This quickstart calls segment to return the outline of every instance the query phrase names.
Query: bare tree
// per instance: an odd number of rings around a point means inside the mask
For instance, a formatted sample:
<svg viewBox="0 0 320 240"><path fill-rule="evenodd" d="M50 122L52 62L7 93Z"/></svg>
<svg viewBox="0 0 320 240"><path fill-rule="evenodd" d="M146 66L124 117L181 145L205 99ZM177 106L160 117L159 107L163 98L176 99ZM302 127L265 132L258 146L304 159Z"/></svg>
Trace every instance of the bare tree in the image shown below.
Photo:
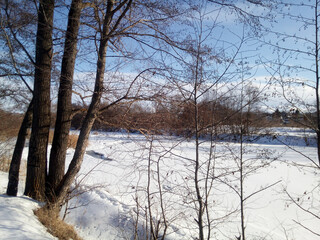
<svg viewBox="0 0 320 240"><path fill-rule="evenodd" d="M73 76L77 50L78 33L80 25L80 15L83 7L82 0L74 0L71 4L68 19L68 25L66 33L64 54L61 65L61 70L60 83L58 97L58 104L54 135L50 156L49 171L47 182L47 196L54 194L55 190L65 174L65 159L66 155L68 138L71 125L72 111L72 103L71 105L72 98Z"/></svg>
<svg viewBox="0 0 320 240"><path fill-rule="evenodd" d="M255 112L254 109L259 102L264 89L257 89L252 87L250 81L244 81L244 72L241 72L241 77L242 81L240 85L239 94L235 99L236 102L234 104L238 110L237 119L236 123L238 128L236 141L239 146L230 146L229 150L231 157L234 161L235 165L232 176L236 178L235 180L230 180L236 182L234 186L226 181L225 182L236 194L240 202L240 227L241 231L239 238L243 240L247 238L246 214L247 208L247 202L254 196L261 193L279 183L279 181L264 186L260 186L260 188L251 192L246 192L246 185L249 177L255 174L259 174L259 169L264 169L271 165L273 161L277 160L278 157L266 149L258 149L254 150L250 149L250 142L258 133L255 128L254 120L251 115ZM254 153L257 157L251 157ZM266 83L265 88L269 85ZM258 121L261 121L260 117ZM234 149L238 147L238 150Z"/></svg>
<svg viewBox="0 0 320 240"><path fill-rule="evenodd" d="M182 68L186 69L185 74L181 77L186 79L178 79L173 73L171 78L172 84L176 87L184 102L190 106L187 111L189 111L190 121L188 136L194 139L194 143L195 153L194 158L189 157L192 168L190 169L191 178L193 182L193 188L188 190L192 193L190 197L190 202L194 204L194 208L196 216L194 220L197 227L198 235L197 239L211 239L212 222L214 218L210 210L212 201L211 197L212 185L216 177L214 170L214 158L212 150L214 143L211 144L208 160L204 161L200 154L201 136L204 132L204 130L209 129L208 125L203 125L200 117L201 107L201 101L207 93L218 86L218 84L226 80L226 77L244 40L238 37L239 45L231 45L233 52L227 57L223 49L216 49L208 43L212 40L213 32L218 28L217 19L212 19L208 16L213 13L209 11L210 4L205 1L192 5L193 9L191 20L187 23L191 28L188 37L185 41L185 49L188 49L187 54L178 60ZM205 23L206 19L210 19L211 21L209 26ZM221 50L224 54L219 54Z"/></svg>
<svg viewBox="0 0 320 240"><path fill-rule="evenodd" d="M227 171L217 174L215 166L217 160L213 150L215 143L214 132L218 125L225 124L227 120L238 112L234 110L230 115L226 114L220 121L215 120L217 112L210 112L210 122L205 123L200 113L206 104L202 104L202 100L214 90L221 91L222 84L232 79L239 77L236 65L238 60L240 61L237 57L243 45L248 40L245 36L245 26L243 32L234 33L233 35L235 42L230 41L228 42L218 39L213 38L215 32L220 33L219 24L219 14L215 14L215 11L223 11L230 12L239 16L245 13L244 22L249 24L249 20L258 24L259 17L251 16L244 10L230 3L224 2L208 1L215 3L212 5L206 1L202 1L197 3L191 4L193 11L186 24L190 27L189 31L185 30L187 36L183 44L183 48L188 50L175 59L183 70L176 68L177 72L184 72L181 74L173 73L174 69L171 65L172 74L168 78L175 87L185 106L189 106L186 111L189 117L184 119L189 122L189 126L187 137L193 140L195 149L194 158L186 157L190 162L189 169L192 175L193 187L189 194L190 202L194 205L195 214L194 221L197 227L198 234L197 239L210 239L215 225L214 222L222 221L223 217L216 217L212 211L212 200L214 184L220 182L219 178L233 173ZM212 140L210 146L208 157L205 161L200 152L203 137L207 137L208 132ZM230 46L229 47L230 52L225 51L226 45ZM220 44L225 47L219 48ZM229 214L233 213L232 209Z"/></svg>
<svg viewBox="0 0 320 240"><path fill-rule="evenodd" d="M61 202L74 178L80 169L83 159L89 135L94 123L102 112L119 103L125 101L129 101L129 104L137 100L148 100L152 94L137 93L142 87L140 81L146 81L144 75L152 71L152 69L148 68L140 72L130 83L125 85L126 90L120 91L113 97L107 96L113 99L103 106L101 104L105 92L113 92L106 88L105 80L107 49L124 55L124 58L130 58L130 54L125 49L119 49L122 44L121 39L128 36L138 42L144 42L139 38L158 38L157 34L144 33L151 29L156 32L158 31L153 25L159 24L162 20L153 20L154 16L147 16L152 20L147 20L143 19L143 14L148 14L147 8L151 6L161 9L163 5L159 3L153 3L143 1L138 4L134 5L132 0L126 0L119 2L109 0L106 5L102 4L101 9L95 5L91 5L95 18L92 25L90 21L89 27L92 28L100 34L98 52L96 73L94 90L91 98L91 102L89 106L81 126L79 137L73 158L66 173L57 187L55 194L57 203ZM116 82L118 88L122 83ZM104 8L106 12L99 12ZM142 16L139 9L142 8ZM100 23L100 13L102 18ZM158 12L164 11L166 10L163 9Z"/></svg>
<svg viewBox="0 0 320 240"><path fill-rule="evenodd" d="M129 37L135 40L138 44L150 47L142 38L155 38L161 41L169 43L170 39L165 37L155 26L167 19L158 16L164 16L172 4L163 4L155 2L142 1L135 5L135 15L131 14L133 1L129 0L119 2L111 1L101 3L91 2L82 5L80 1L72 1L69 13L68 28L66 34L60 78L60 88L58 96L58 111L50 159L47 187L47 196L52 202L61 201L72 181L79 170L85 150L87 140L93 124L101 112L125 99L147 99L145 96L129 95L133 85L144 71L137 76L130 85L128 90L120 97L115 93L114 100L107 106L100 107L101 98L106 89L104 85L106 62L106 53L108 48L114 52L122 54L130 58L129 51L122 47L121 37ZM46 176L46 153L48 144L47 140L50 123L50 74L53 70L52 59L52 36L55 22L53 21L54 1L41 1L39 5L37 52L35 64L36 73L35 77L34 98L26 115L24 123L21 129L21 136L25 136L27 126L30 121L30 109L33 109L33 131L30 141L28 173L25 193L38 199L46 199L43 192ZM64 170L66 150L66 142L70 127L70 121L72 116L71 107L71 93L73 86L73 76L78 36L80 13L83 6L92 18L84 18L84 26L90 29L89 34L83 37L82 41L92 38L93 45L99 43L97 50L96 75L95 87L92 93L91 103L87 111L81 130L75 155L66 175L64 175ZM32 63L32 53L27 52L29 48L21 41L17 37L13 28L9 28L16 44L20 46ZM18 161L13 161L13 165L19 166L25 138L16 145L19 149ZM12 178L17 182L17 167ZM18 73L18 67L13 63L13 69ZM8 14L8 3L3 12ZM45 72L46 81L40 79ZM49 4L50 8L44 8L43 4ZM44 66L40 65L41 61L47 61ZM144 15L155 20L144 19ZM7 40L10 50L11 41ZM100 33L100 40L96 37ZM163 9L156 12L155 9ZM13 76L17 73L10 73ZM169 15L168 19L174 15ZM5 25L1 25L3 30ZM144 28L144 32L139 31ZM36 136L41 133L41 137ZM149 34L151 29L153 33Z"/></svg>

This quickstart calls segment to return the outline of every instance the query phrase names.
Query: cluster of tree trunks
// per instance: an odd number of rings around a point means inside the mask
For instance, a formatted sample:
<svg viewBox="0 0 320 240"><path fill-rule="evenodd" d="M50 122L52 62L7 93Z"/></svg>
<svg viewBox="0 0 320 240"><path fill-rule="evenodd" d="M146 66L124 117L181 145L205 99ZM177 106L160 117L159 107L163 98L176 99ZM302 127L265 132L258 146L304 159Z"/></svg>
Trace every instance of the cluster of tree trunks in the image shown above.
<svg viewBox="0 0 320 240"><path fill-rule="evenodd" d="M111 31L114 31L117 26L111 27L112 20L116 17L116 12L121 12L115 21L119 24L131 7L132 0L125 0L115 8L115 1L111 0L107 0L107 6L103 23L103 28L100 34L95 86L92 100L83 122L74 155L66 173L65 172L65 162L68 137L71 125L72 113L72 96L73 78L77 49L78 35L80 24L81 11L85 5L81 0L72 0L68 18L68 24L65 38L64 51L61 68L57 112L54 135L49 160L49 170L47 170L47 159L48 139L50 127L50 110L51 106L50 97L53 46L52 42L53 22L55 4L54 0L41 0L39 3L38 14L38 24L36 42L36 54L33 98L23 120L18 136L10 168L9 181L7 191L7 195L16 195L18 187L20 162L27 134L27 130L32 126L29 148L27 168L27 174L25 190L25 194L35 199L49 202L53 204L61 205L77 173L79 172L90 132L93 124L98 115L99 107L101 99L106 61L106 54Z"/></svg>

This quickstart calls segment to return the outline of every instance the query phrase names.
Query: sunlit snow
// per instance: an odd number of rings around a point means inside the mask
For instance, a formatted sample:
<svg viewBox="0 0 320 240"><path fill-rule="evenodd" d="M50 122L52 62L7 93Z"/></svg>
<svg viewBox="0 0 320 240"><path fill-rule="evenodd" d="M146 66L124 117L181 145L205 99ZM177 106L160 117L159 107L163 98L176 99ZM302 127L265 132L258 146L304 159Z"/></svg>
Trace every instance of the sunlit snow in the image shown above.
<svg viewBox="0 0 320 240"><path fill-rule="evenodd" d="M152 214L155 220L163 217L161 210L160 190L162 194L162 205L168 226L165 239L192 239L197 237L197 229L194 196L194 170L195 148L194 140L168 136L144 136L139 134L92 132L81 171L76 180L77 188L72 194L76 195L69 202L67 208L60 213L62 217L66 211L65 220L75 226L80 236L86 239L134 239L135 231L139 239L146 239L146 210L148 206L147 192L149 187ZM310 161L301 154L316 160L316 152L313 133L299 129L270 128L269 135L244 144L245 173L257 168L246 177L244 183L245 196L253 195L245 201L246 230L248 239L273 239L315 240L319 237L308 230L318 232L319 220L303 211L300 206L319 215L320 208L319 171L310 166ZM225 141L217 141L212 144L206 139L201 139L200 152L201 163L205 166L211 161L210 167L215 176L209 196L209 211L212 222L212 239L234 239L240 235L240 227L239 198L236 193L239 186L237 167L240 151L240 143ZM17 198L5 196L7 173L1 173L0 218L0 238L7 239L53 239L39 223L31 211L39 205L29 198L21 196L23 183L20 184L20 196ZM69 149L67 156L67 163L71 160L74 150ZM292 150L280 142L276 138L291 144ZM200 172L201 177L206 175L204 167ZM213 155L209 158L210 148Z"/></svg>

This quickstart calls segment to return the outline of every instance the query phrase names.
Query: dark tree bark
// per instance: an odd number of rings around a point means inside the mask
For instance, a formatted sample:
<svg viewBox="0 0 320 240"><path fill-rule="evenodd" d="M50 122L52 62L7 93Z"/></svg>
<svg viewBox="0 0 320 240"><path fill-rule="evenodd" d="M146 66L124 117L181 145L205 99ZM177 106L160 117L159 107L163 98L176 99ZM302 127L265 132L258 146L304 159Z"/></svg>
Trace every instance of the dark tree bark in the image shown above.
<svg viewBox="0 0 320 240"><path fill-rule="evenodd" d="M54 136L50 155L49 170L47 185L47 197L50 198L54 197L56 188L64 176L65 170L65 161L68 142L68 138L71 125L72 103L72 92L73 78L77 49L78 33L80 25L80 18L82 6L82 0L72 0L71 6L68 17L68 25L67 29L64 49L64 53L62 61L61 70L60 83L58 97L57 116L55 126Z"/></svg>
<svg viewBox="0 0 320 240"><path fill-rule="evenodd" d="M47 166L47 149L50 124L50 86L51 76L52 54L52 33L54 6L54 0L40 0L38 14L38 25L36 41L36 63L34 83L34 102L32 128L29 149L27 168L27 175L26 180L25 195L29 196L37 200L45 200L45 186Z"/></svg>
<svg viewBox="0 0 320 240"><path fill-rule="evenodd" d="M82 125L77 144L73 158L66 173L61 182L56 193L57 195L55 201L56 204L61 204L67 193L76 176L80 169L83 159L90 132L99 112L99 108L103 90L103 85L105 68L106 64L106 54L108 46L109 36L117 26L130 8L132 0L123 1L122 6L126 3L124 9L118 8L120 7L114 9L115 0L108 0L106 12L103 24L103 29L101 33L98 56L96 76L94 93L88 110ZM111 23L116 11L120 11L121 9L121 13L117 20L115 25L111 29Z"/></svg>
<svg viewBox="0 0 320 240"><path fill-rule="evenodd" d="M21 124L17 139L14 150L12 158L10 165L9 176L7 190L7 195L13 196L17 196L19 178L19 174L22 155L27 135L27 130L31 127L32 119L33 103L33 99L30 103L26 113L25 114L22 124Z"/></svg>

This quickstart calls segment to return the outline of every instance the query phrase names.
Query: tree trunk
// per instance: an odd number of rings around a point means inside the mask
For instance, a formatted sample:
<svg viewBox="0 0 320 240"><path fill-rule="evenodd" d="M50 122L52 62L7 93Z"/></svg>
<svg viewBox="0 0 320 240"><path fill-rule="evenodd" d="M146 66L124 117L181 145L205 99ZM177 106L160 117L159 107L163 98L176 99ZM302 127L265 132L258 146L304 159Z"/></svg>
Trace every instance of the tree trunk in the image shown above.
<svg viewBox="0 0 320 240"><path fill-rule="evenodd" d="M50 124L50 88L51 74L52 52L52 34L53 24L54 0L41 0L39 4L38 17L38 25L36 43L36 63L34 85L34 102L32 128L29 149L26 181L25 194L37 200L45 200L45 186L47 167L47 149Z"/></svg>
<svg viewBox="0 0 320 240"><path fill-rule="evenodd" d="M12 158L10 165L9 176L7 190L7 195L13 196L17 196L19 178L19 174L22 155L27 135L27 130L31 127L32 119L33 103L33 99L32 99L26 112L22 123L20 127Z"/></svg>
<svg viewBox="0 0 320 240"><path fill-rule="evenodd" d="M100 41L97 64L97 68L94 92L92 98L90 105L82 125L78 139L77 144L73 158L68 168L67 172L64 176L58 187L57 186L56 196L53 203L57 205L61 205L67 194L71 185L75 179L76 175L80 170L88 140L90 132L99 112L100 103L103 91L104 74L105 70L106 62L106 54L108 45L109 37L110 32L114 31L117 27L130 8L133 0L127 0L122 2L117 8L113 9L115 4L115 0L108 0L106 12L103 24L103 29L101 33ZM111 24L112 20L115 15L115 11L120 11L121 13L116 21L115 25L113 25L113 29L111 29ZM125 2L127 4L125 7Z"/></svg>
<svg viewBox="0 0 320 240"><path fill-rule="evenodd" d="M66 35L63 59L62 60L60 82L58 97L57 118L56 117L55 129L51 151L50 156L49 171L47 185L47 197L50 198L54 197L56 188L64 176L65 170L65 161L68 142L68 138L71 125L72 101L72 90L74 69L77 50L78 33L80 25L80 18L82 6L82 0L72 0L71 6L68 17L68 25Z"/></svg>
<svg viewBox="0 0 320 240"><path fill-rule="evenodd" d="M108 4L104 21L103 26L103 31L101 34L98 57L97 66L94 94L93 94L91 102L85 118L82 125L74 155L67 172L63 178L57 190L56 195L55 204L60 205L67 194L70 187L76 175L79 171L82 163L86 147L91 129L95 120L97 116L100 104L103 88L104 73L105 69L106 61L106 53L108 45L108 36L110 25L112 19L113 1L108 1Z"/></svg>

